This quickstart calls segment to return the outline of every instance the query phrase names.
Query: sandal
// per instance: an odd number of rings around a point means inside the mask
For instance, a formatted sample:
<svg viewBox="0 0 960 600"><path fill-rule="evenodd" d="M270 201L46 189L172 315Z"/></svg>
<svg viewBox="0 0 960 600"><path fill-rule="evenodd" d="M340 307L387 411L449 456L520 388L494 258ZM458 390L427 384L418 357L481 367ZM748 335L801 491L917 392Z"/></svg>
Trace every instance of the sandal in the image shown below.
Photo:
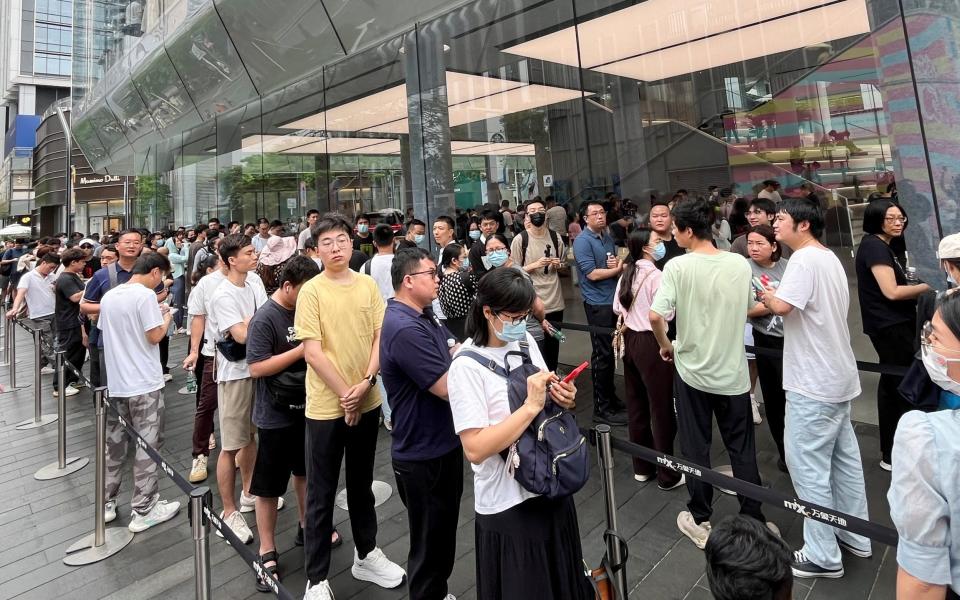
<svg viewBox="0 0 960 600"><path fill-rule="evenodd" d="M278 554L275 549L259 556L258 561L261 568L265 572L277 582L281 581L278 574ZM260 592L266 593L274 591L268 582L259 575L257 575L256 582L256 589ZM273 563L270 567L265 563Z"/></svg>

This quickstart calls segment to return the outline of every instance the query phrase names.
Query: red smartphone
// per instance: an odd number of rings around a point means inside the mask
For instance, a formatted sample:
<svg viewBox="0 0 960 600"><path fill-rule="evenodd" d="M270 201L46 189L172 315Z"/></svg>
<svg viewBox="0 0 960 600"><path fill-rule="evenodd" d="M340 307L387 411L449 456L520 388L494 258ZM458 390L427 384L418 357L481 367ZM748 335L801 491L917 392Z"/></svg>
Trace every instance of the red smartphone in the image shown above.
<svg viewBox="0 0 960 600"><path fill-rule="evenodd" d="M575 380L589 365L589 361L585 361L577 367L571 372L562 379L563 383L569 383Z"/></svg>

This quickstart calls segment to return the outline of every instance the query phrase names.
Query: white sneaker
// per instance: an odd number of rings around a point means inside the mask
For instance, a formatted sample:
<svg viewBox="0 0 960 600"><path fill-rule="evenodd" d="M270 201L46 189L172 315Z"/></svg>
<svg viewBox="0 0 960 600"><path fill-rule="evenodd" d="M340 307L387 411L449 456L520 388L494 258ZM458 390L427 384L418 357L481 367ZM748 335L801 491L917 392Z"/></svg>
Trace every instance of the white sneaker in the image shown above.
<svg viewBox="0 0 960 600"><path fill-rule="evenodd" d="M131 521L128 526L129 530L134 533L138 533L169 520L173 518L178 512L180 508L180 502L170 502L160 499L146 515L142 515L133 510Z"/></svg>
<svg viewBox="0 0 960 600"><path fill-rule="evenodd" d="M216 437L214 433L211 433L209 441L208 448L210 450L214 450L217 446L217 442Z"/></svg>
<svg viewBox="0 0 960 600"><path fill-rule="evenodd" d="M759 410L759 404L756 400L753 394L751 394L751 402L753 422L755 425L759 425L763 423Z"/></svg>
<svg viewBox="0 0 960 600"><path fill-rule="evenodd" d="M168 373L165 373L163 376L164 382L169 382L173 380L173 378L172 374Z"/></svg>
<svg viewBox="0 0 960 600"><path fill-rule="evenodd" d="M55 369L53 367L47 366L42 368L41 367L40 374L43 375L51 375L55 373Z"/></svg>
<svg viewBox="0 0 960 600"><path fill-rule="evenodd" d="M253 535L242 514L238 511L234 511L229 517L225 518L222 511L220 517L225 526L229 527L232 531L244 544L250 544L253 540ZM215 534L222 538L224 537L218 529Z"/></svg>
<svg viewBox="0 0 960 600"><path fill-rule="evenodd" d="M312 586L308 583L304 596L304 600L335 600L333 593L327 580L324 580Z"/></svg>
<svg viewBox="0 0 960 600"><path fill-rule="evenodd" d="M892 471L892 466L891 464L886 462L886 461L881 460L879 464L880 468L885 471L890 472Z"/></svg>
<svg viewBox="0 0 960 600"><path fill-rule="evenodd" d="M634 474L634 479L638 482L646 482L654 478L654 475L650 475Z"/></svg>
<svg viewBox="0 0 960 600"><path fill-rule="evenodd" d="M355 547L354 552L354 560L351 572L355 579L371 582L381 587L389 589L395 588L402 584L406 572L397 564L389 560L379 548L374 548L363 560L359 559Z"/></svg>
<svg viewBox="0 0 960 600"><path fill-rule="evenodd" d="M117 516L116 508L117 504L116 500L107 500L104 505L104 519L105 523L109 523L115 520Z"/></svg>
<svg viewBox="0 0 960 600"><path fill-rule="evenodd" d="M248 495L241 491L240 504L240 512L245 513L255 512L256 507L256 495ZM278 498L277 510L284 508L284 500L282 496Z"/></svg>
<svg viewBox="0 0 960 600"><path fill-rule="evenodd" d="M65 397L70 397L80 393L79 389L73 386L73 384L68 384L64 390ZM55 389L51 391L54 398L58 398L58 390Z"/></svg>
<svg viewBox="0 0 960 600"><path fill-rule="evenodd" d="M678 514L677 523L678 527L682 533L688 537L701 551L705 546L709 537L711 526L709 522L705 520L702 524L697 524L689 511L683 511Z"/></svg>
<svg viewBox="0 0 960 600"><path fill-rule="evenodd" d="M199 455L193 459L191 472L190 472L188 480L192 483L196 483L204 481L208 477L207 464L207 457L204 455Z"/></svg>
<svg viewBox="0 0 960 600"><path fill-rule="evenodd" d="M458 600L455 598L457 597L452 594L449 594L445 596L444 600Z"/></svg>

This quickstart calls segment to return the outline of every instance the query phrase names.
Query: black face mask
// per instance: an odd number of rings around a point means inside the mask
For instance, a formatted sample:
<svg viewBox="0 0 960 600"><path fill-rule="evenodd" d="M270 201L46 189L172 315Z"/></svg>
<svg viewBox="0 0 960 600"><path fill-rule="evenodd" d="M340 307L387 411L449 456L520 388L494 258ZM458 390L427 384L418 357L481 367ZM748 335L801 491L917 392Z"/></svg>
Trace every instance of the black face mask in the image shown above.
<svg viewBox="0 0 960 600"><path fill-rule="evenodd" d="M542 226L545 222L545 213L533 213L529 215L531 224L537 227Z"/></svg>

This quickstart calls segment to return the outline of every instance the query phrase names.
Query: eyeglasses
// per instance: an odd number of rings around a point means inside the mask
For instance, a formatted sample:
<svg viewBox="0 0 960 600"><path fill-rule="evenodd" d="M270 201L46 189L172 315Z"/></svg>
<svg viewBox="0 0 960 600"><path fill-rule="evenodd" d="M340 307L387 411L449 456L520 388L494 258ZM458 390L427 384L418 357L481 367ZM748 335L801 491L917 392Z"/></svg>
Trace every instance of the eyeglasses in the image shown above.
<svg viewBox="0 0 960 600"><path fill-rule="evenodd" d="M501 316L502 313L495 313L495 316L503 323L509 323L513 325L519 324L525 321L529 317L530 311L526 311L523 315L514 317L506 314L507 320L504 320Z"/></svg>
<svg viewBox="0 0 960 600"><path fill-rule="evenodd" d="M341 248L348 247L351 243L350 237L345 236L340 236L335 239L330 239L328 238L323 240L318 243L318 247L327 250L331 250L335 245Z"/></svg>
<svg viewBox="0 0 960 600"><path fill-rule="evenodd" d="M597 210L599 211L590 212L585 215L589 217L594 216L602 216L606 214L606 210Z"/></svg>
<svg viewBox="0 0 960 600"><path fill-rule="evenodd" d="M908 221L907 217L901 216L893 216L891 217L885 217L884 220L889 223L901 223L906 224Z"/></svg>
<svg viewBox="0 0 960 600"><path fill-rule="evenodd" d="M435 269L424 270L426 271L415 272L407 274L407 275L412 277L413 276L424 274L428 274L432 277L430 278L435 278L437 274L437 270L434 268Z"/></svg>
<svg viewBox="0 0 960 600"><path fill-rule="evenodd" d="M931 340L934 333L932 323L931 321L926 321L923 326L921 332L921 348L924 353L930 348L945 350L949 352L960 352L960 351L936 345ZM937 356L943 363L960 362L960 358L950 358L939 355Z"/></svg>

